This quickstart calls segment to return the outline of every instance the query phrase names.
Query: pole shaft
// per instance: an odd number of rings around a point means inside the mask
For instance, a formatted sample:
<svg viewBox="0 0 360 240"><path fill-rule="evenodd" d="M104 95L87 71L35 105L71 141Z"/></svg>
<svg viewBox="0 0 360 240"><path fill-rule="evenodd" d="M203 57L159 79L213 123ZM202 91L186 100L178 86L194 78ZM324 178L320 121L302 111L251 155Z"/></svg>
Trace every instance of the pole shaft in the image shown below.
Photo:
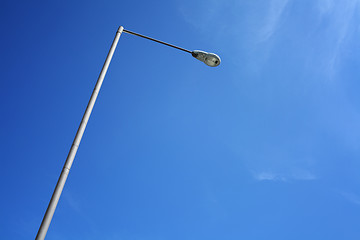
<svg viewBox="0 0 360 240"><path fill-rule="evenodd" d="M102 69L99 76L88 104L79 127L70 150L63 168L55 188L47 209L44 216L36 237L36 240L43 240L45 237L52 219L54 213L65 183L74 159L87 124L88 121L96 100L108 68L121 34L123 32L123 28L124 27L120 26L117 32L110 49Z"/></svg>

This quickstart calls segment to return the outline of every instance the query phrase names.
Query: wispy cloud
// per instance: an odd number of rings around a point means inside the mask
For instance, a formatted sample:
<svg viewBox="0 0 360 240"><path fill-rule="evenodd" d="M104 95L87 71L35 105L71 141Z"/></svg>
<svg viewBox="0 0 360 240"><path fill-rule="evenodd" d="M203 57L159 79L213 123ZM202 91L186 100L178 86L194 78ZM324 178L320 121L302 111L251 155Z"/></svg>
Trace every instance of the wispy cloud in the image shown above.
<svg viewBox="0 0 360 240"><path fill-rule="evenodd" d="M302 181L308 181L317 179L317 178L314 174L309 171L305 170L296 170L295 171L291 171L291 172L286 174L273 172L274 171L267 171L253 172L253 176L255 180L260 181L275 181L284 182L293 180Z"/></svg>
<svg viewBox="0 0 360 240"><path fill-rule="evenodd" d="M271 1L270 2L270 6L265 18L264 17L264 22L262 26L259 31L259 36L258 41L260 42L267 41L274 33L278 27L281 17L289 1L290 0L273 0Z"/></svg>
<svg viewBox="0 0 360 240"><path fill-rule="evenodd" d="M71 208L73 210L78 213L81 213L81 209L80 204L78 200L74 198L73 194L72 194L68 191L67 190L66 194L63 195L63 197L65 201Z"/></svg>
<svg viewBox="0 0 360 240"><path fill-rule="evenodd" d="M261 181L286 181L287 179L283 176L276 174L272 172L266 171L263 172L253 173L253 176L256 180Z"/></svg>
<svg viewBox="0 0 360 240"><path fill-rule="evenodd" d="M334 0L318 0L317 2L317 6L320 13L321 15L326 14L333 10L335 2Z"/></svg>
<svg viewBox="0 0 360 240"><path fill-rule="evenodd" d="M190 3L185 2L181 2L179 6L179 10L185 21L191 25L198 30L210 30L209 25L213 24L214 25L219 26L221 22L219 16L222 10L223 2L218 0L202 0L204 1L188 2Z"/></svg>
<svg viewBox="0 0 360 240"><path fill-rule="evenodd" d="M318 8L320 19L320 24L322 25L327 24L322 34L327 37L324 40L324 44L328 43L330 45L329 50L324 59L327 59L326 70L332 77L337 69L337 67L340 62L343 48L348 42L352 35L357 29L359 17L359 0L345 0L340 2L333 0L318 0Z"/></svg>
<svg viewBox="0 0 360 240"><path fill-rule="evenodd" d="M275 122L267 121L268 127L263 129L259 138L251 142L240 137L242 128L237 126L239 133L236 138L240 142L229 147L245 160L248 169L257 169L252 175L258 181L314 180L319 177L309 171L293 171L293 166L310 170L314 166L302 158L309 158L320 165L324 160L320 157L311 155L316 151L325 151L314 148L326 144L319 141L320 135L316 129L326 132L339 143L356 150L359 146L359 133L358 126L359 114L355 94L350 101L345 91L356 84L348 84L343 88L345 81L344 76L336 75L345 64L345 55L356 61L360 58L355 54L360 36L360 0L316 0L307 2L286 0L252 1L240 1L202 0L197 2L185 1L178 2L180 11L185 21L198 30L209 31L205 34L219 40L218 45L234 73L230 78L239 86L239 94L248 100L247 105L256 108L248 118L269 117L277 119L276 115L292 118L292 116L306 117L306 121L299 121L300 127L293 123L278 127ZM277 105L283 106L284 95L289 101L289 111L274 112L267 109L279 109ZM264 141L264 136L281 137L276 141ZM328 79L339 79L338 84L327 83ZM292 134L277 135L275 128L280 132L287 132ZM353 60L348 66L353 69L356 65ZM249 121L249 125L256 129L258 125ZM352 81L357 82L355 68ZM258 146L260 150L254 152L253 146ZM294 142L280 141L284 138ZM294 92L292 96L283 93ZM237 146L247 144L248 148ZM299 132L296 128L306 130ZM265 96L269 101L264 102ZM278 67L284 65L289 67Z"/></svg>
<svg viewBox="0 0 360 240"><path fill-rule="evenodd" d="M341 192L340 194L347 200L354 204L359 205L360 205L360 196L357 195L353 193L347 192Z"/></svg>

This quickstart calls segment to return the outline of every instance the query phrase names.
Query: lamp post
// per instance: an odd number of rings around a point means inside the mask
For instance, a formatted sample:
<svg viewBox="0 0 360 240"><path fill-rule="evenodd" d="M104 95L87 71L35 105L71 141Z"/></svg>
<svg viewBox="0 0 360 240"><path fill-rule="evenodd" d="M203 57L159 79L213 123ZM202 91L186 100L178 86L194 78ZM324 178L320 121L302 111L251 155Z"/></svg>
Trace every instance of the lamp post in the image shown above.
<svg viewBox="0 0 360 240"><path fill-rule="evenodd" d="M220 65L220 58L215 54L197 50L192 51L161 41L127 30L120 26L116 33L115 37L112 44L104 64L97 81L79 127L69 152L63 168L46 211L39 229L35 240L43 240L45 237L47 232L54 213L61 194L70 170L81 140L94 105L102 84L106 73L113 55L121 34L123 32L134 35L157 42L192 54L192 56L203 62L209 66L214 67Z"/></svg>

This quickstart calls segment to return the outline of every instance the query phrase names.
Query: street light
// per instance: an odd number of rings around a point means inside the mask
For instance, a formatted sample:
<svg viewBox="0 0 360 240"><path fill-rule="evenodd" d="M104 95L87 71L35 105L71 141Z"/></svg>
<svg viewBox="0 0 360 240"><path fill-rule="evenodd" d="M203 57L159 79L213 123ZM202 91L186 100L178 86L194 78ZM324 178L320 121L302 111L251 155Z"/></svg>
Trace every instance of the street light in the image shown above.
<svg viewBox="0 0 360 240"><path fill-rule="evenodd" d="M192 56L208 65L212 67L218 66L220 63L220 58L215 54L196 50L194 51L190 51L186 49L161 41L127 30L120 26L117 32L110 49L90 99L77 132L70 150L59 178L50 201L37 234L36 240L43 240L45 237L54 213L68 175L77 151L82 137L91 113L109 65L118 42L121 34L123 32L134 35L154 41L192 54Z"/></svg>
<svg viewBox="0 0 360 240"><path fill-rule="evenodd" d="M202 51L198 50L190 51L186 49L167 43L156 39L127 30L123 29L123 33L124 32L134 35L151 40L168 46L187 52L191 54L192 54L192 56L199 60L203 62L207 65L213 67L215 67L219 65L221 61L219 56L213 53L209 53ZM119 30L121 28L120 26Z"/></svg>
<svg viewBox="0 0 360 240"><path fill-rule="evenodd" d="M220 63L220 57L213 53L208 53L203 51L197 50L195 50L192 52L192 56L199 60L203 62L207 65L213 67L215 67L219 65Z"/></svg>

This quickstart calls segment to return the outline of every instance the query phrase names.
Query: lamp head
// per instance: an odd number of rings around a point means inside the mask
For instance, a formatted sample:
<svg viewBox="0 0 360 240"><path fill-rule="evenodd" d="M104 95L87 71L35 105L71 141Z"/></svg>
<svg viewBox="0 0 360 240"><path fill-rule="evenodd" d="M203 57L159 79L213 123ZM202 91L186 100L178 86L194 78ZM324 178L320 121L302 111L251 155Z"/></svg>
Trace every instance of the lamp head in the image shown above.
<svg viewBox="0 0 360 240"><path fill-rule="evenodd" d="M219 65L221 61L219 56L213 53L209 53L202 51L198 50L194 50L193 52L192 50L192 56L199 60L203 62L207 65L211 67L215 67Z"/></svg>

